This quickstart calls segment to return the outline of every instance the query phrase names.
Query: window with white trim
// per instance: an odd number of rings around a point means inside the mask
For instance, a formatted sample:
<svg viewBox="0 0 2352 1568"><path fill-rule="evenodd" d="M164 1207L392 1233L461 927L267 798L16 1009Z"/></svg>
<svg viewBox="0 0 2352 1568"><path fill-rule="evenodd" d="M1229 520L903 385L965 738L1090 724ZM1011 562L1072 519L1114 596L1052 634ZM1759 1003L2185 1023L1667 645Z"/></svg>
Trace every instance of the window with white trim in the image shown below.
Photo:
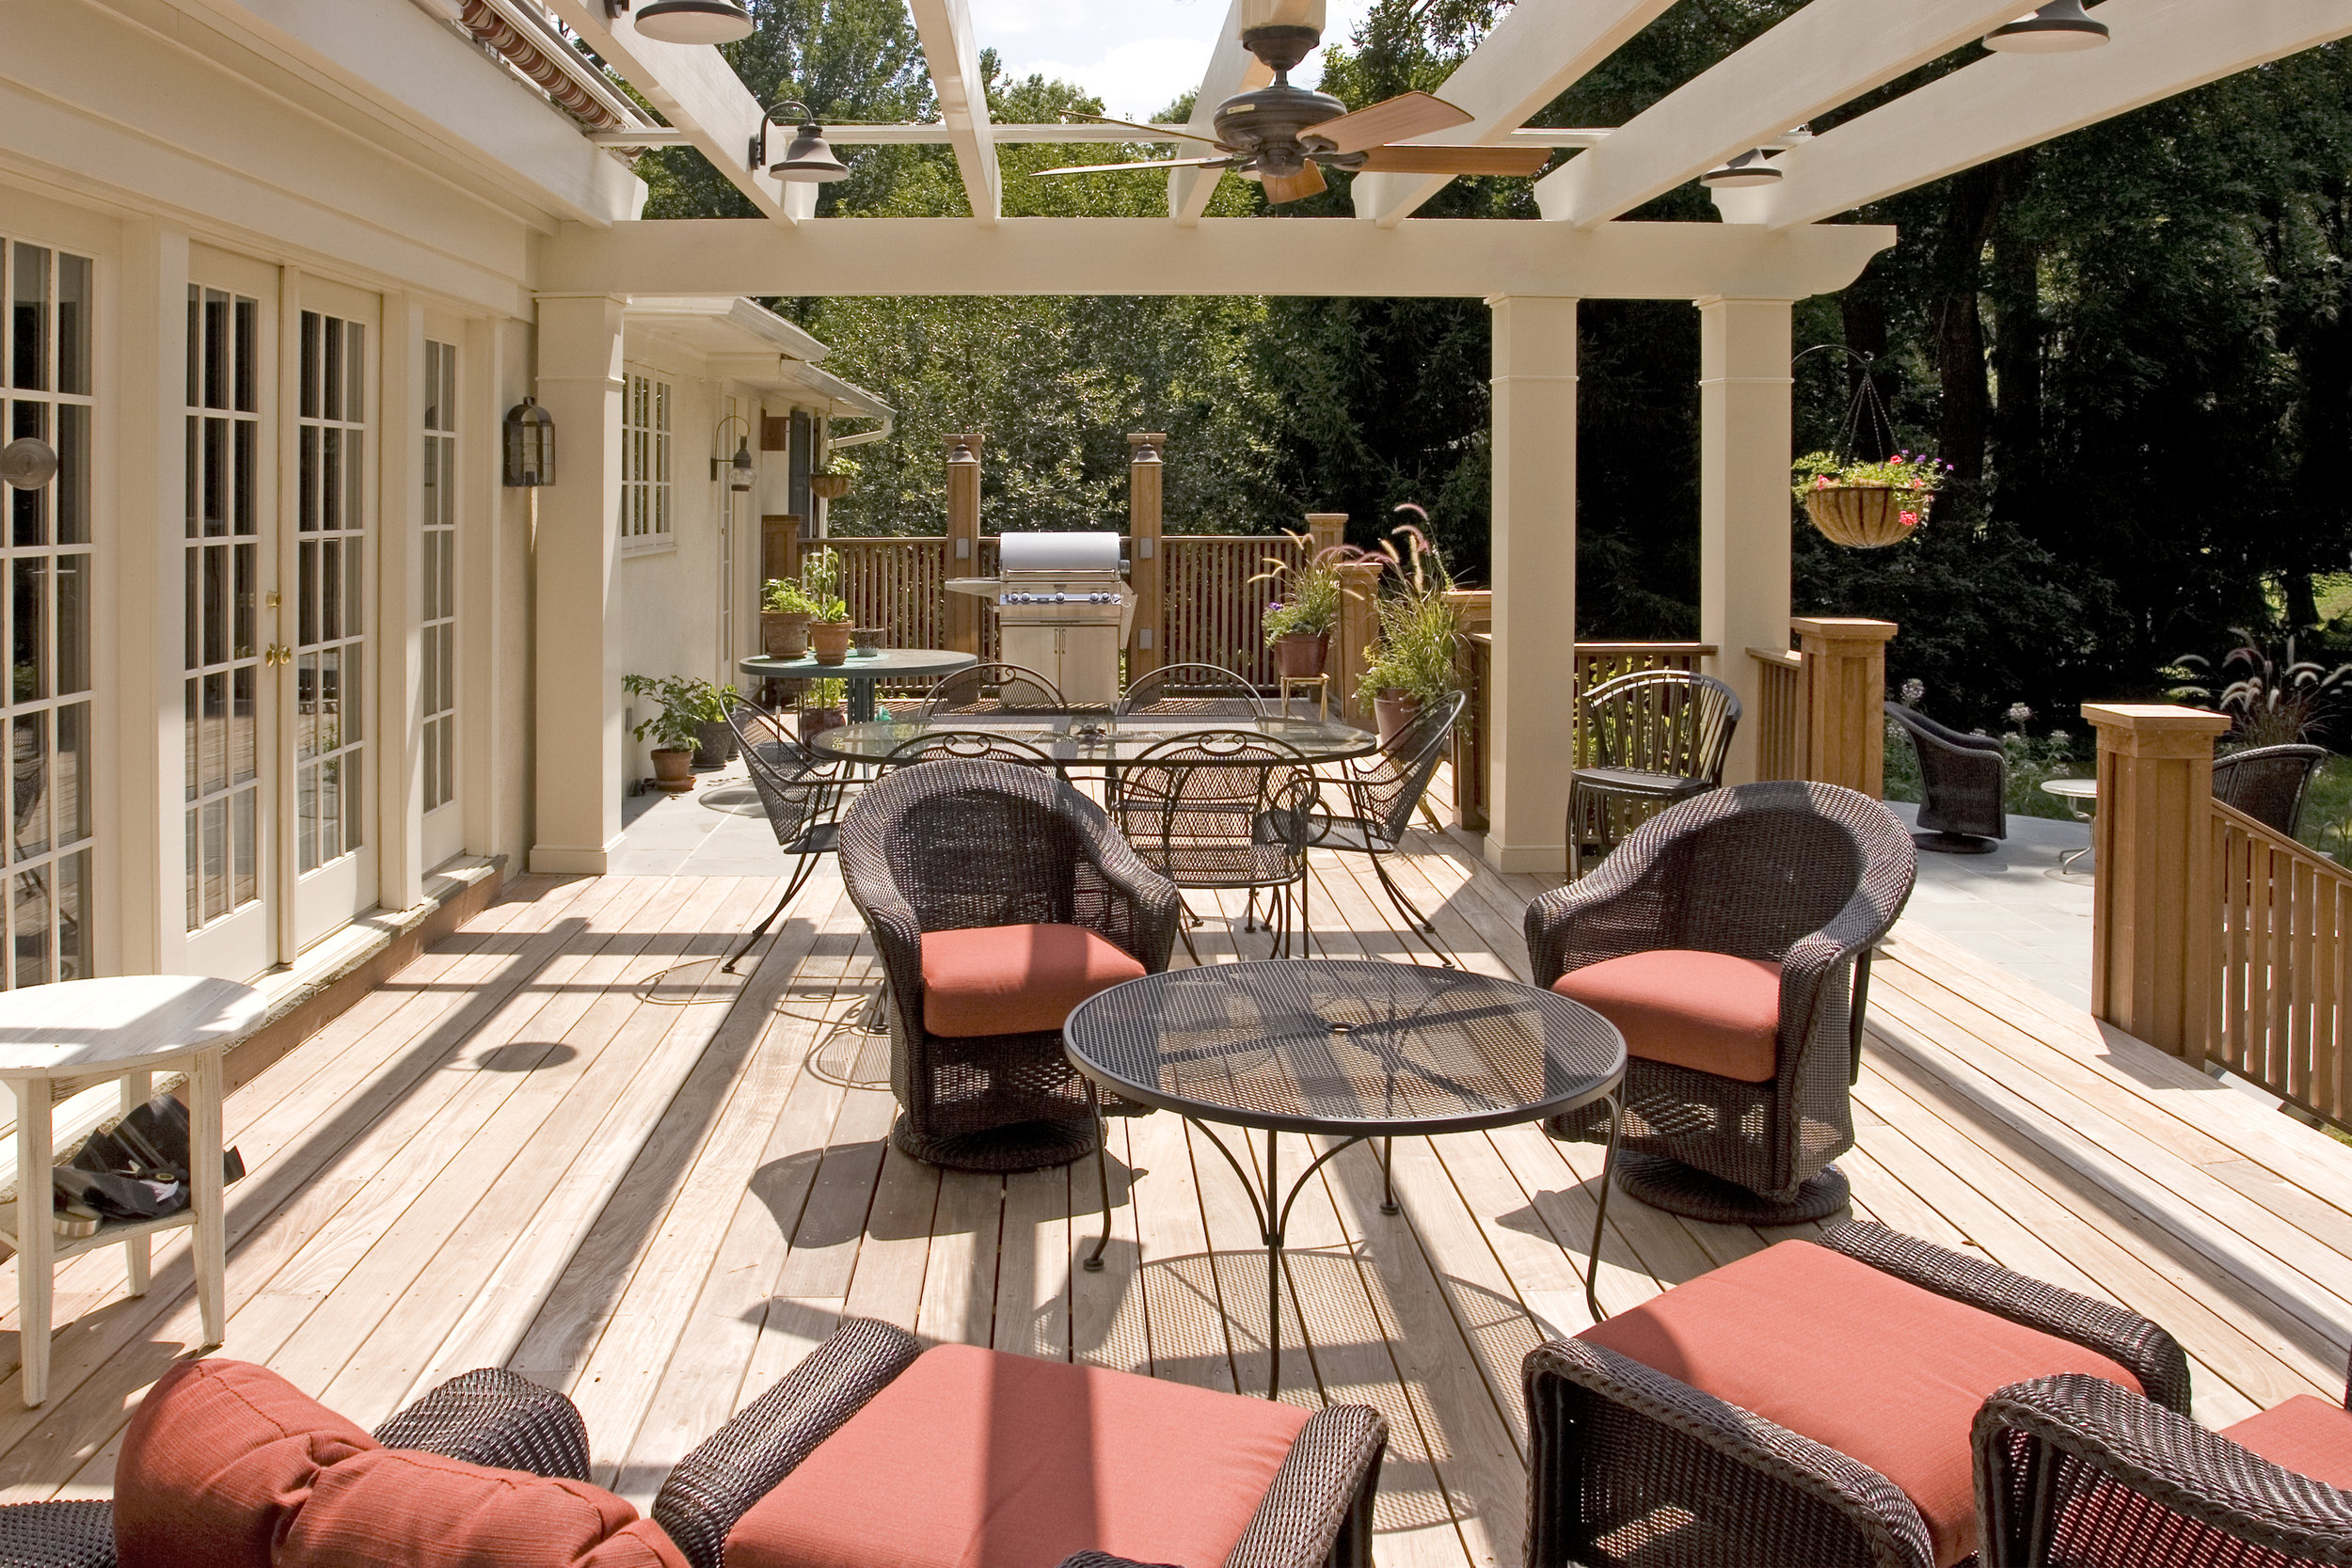
<svg viewBox="0 0 2352 1568"><path fill-rule="evenodd" d="M621 492L619 518L620 542L624 552L666 547L672 545L672 459L671 415L675 394L670 383L630 372L625 382Z"/></svg>

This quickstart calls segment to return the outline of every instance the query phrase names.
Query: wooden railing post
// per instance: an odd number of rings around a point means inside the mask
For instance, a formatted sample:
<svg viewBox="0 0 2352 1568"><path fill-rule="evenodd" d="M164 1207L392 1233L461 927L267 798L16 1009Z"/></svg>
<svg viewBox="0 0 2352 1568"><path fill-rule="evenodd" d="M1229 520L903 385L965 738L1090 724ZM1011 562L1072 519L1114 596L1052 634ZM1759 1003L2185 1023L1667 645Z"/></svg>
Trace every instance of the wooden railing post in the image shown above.
<svg viewBox="0 0 2352 1568"><path fill-rule="evenodd" d="M946 575L954 578L981 575L979 562L981 452L985 436L977 433L952 435L945 438L946 469ZM946 594L947 645L950 650L977 655L980 641L980 600L971 594Z"/></svg>
<svg viewBox="0 0 2352 1568"><path fill-rule="evenodd" d="M794 578L799 572L802 519L794 515L768 515L761 517L761 574L763 589L766 581Z"/></svg>
<svg viewBox="0 0 2352 1568"><path fill-rule="evenodd" d="M1344 542L1344 532L1349 514L1306 514L1305 519L1311 543L1311 552L1316 553L1342 546Z"/></svg>
<svg viewBox="0 0 2352 1568"><path fill-rule="evenodd" d="M1164 433L1131 433L1127 438L1131 448L1129 542L1130 546L1130 582L1136 598L1128 652L1128 674L1130 681L1165 664L1166 617L1166 572L1162 547L1164 452L1168 437Z"/></svg>
<svg viewBox="0 0 2352 1568"><path fill-rule="evenodd" d="M1377 634L1376 602L1384 563L1375 561L1345 562L1338 566L1343 587L1338 630L1330 668L1337 689L1333 695L1333 707L1352 722L1368 726L1373 717L1370 704L1360 701L1357 690L1370 661L1371 650Z"/></svg>
<svg viewBox="0 0 2352 1568"><path fill-rule="evenodd" d="M2082 714L2097 730L2099 801L2092 828L2097 873L2093 910L2092 1003L2094 1014L2126 1033L2194 1064L2204 1062L2218 909L2210 833L2213 744L2232 724L2228 716L2169 705L2084 705Z"/></svg>
<svg viewBox="0 0 2352 1568"><path fill-rule="evenodd" d="M1867 619L1803 617L1792 620L1805 665L1807 778L1839 785L1877 798L1883 795L1885 644L1899 629L1892 623Z"/></svg>

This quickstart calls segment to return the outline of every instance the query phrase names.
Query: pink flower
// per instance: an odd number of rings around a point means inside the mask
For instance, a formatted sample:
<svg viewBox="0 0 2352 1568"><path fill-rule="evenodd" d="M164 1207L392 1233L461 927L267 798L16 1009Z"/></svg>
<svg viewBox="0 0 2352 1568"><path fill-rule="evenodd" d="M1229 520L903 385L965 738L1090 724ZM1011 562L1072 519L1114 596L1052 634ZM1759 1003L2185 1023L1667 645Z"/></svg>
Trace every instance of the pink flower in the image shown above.
<svg viewBox="0 0 2352 1568"><path fill-rule="evenodd" d="M1899 514L1899 521L1905 528L1916 528L1920 522L1919 515L1915 512L1906 511Z"/></svg>
<svg viewBox="0 0 2352 1568"><path fill-rule="evenodd" d="M1815 488L1820 489L1830 487L1830 480L1825 476L1816 476Z"/></svg>

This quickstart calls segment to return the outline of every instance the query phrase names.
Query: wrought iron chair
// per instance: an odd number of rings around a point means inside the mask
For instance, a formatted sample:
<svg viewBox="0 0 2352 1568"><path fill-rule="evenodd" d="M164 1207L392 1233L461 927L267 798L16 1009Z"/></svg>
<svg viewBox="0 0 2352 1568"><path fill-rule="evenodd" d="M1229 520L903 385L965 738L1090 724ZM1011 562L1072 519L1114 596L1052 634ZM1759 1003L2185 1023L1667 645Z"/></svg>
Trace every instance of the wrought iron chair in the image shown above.
<svg viewBox="0 0 2352 1568"><path fill-rule="evenodd" d="M1265 705L1260 693L1244 676L1218 665L1196 662L1172 665L1148 672L1133 680L1113 711L1120 717L1167 717L1231 721L1255 721L1264 716Z"/></svg>
<svg viewBox="0 0 2352 1568"><path fill-rule="evenodd" d="M1368 856L1380 884L1414 936L1446 967L1459 967L1455 958L1436 941L1436 928L1398 885L1385 861L1399 851L1466 705L1466 694L1456 691L1423 705L1375 754L1360 761L1343 763L1323 779L1345 795L1346 810L1335 816L1317 806L1308 837L1309 847Z"/></svg>
<svg viewBox="0 0 2352 1568"><path fill-rule="evenodd" d="M1923 793L1914 841L1919 847L1940 853L1990 854L2006 835L2005 805L2006 760L1998 738L1960 733L1891 700L1883 705L1886 715L1908 737L1919 760Z"/></svg>
<svg viewBox="0 0 2352 1568"><path fill-rule="evenodd" d="M2352 1564L2352 1389L2340 1406L2308 1394L2215 1433L2180 1412L2104 1380L2071 1373L2005 1386L1985 1402L1976 1420L1974 1445L1982 1513L1979 1560L1985 1568L2172 1568L2260 1563L2268 1568Z"/></svg>
<svg viewBox="0 0 2352 1568"><path fill-rule="evenodd" d="M723 973L734 974L737 965L798 895L822 857L837 848L837 815L847 784L838 769L823 764L789 736L770 715L739 704L730 713L727 721L736 737L750 779L781 849L798 861L780 900L749 932L722 967Z"/></svg>
<svg viewBox="0 0 2352 1568"><path fill-rule="evenodd" d="M1014 736L976 729L928 731L891 749L882 765L891 768L935 761L998 761L1046 769L1058 775L1063 771L1060 764L1043 750Z"/></svg>
<svg viewBox="0 0 2352 1568"><path fill-rule="evenodd" d="M1308 942L1308 905L1305 846L1315 786L1310 763L1295 747L1253 731L1208 730L1171 737L1152 747L1123 768L1110 809L1124 839L1144 863L1181 890L1247 890L1245 930L1255 929L1257 894L1268 895L1266 929L1272 934L1271 957L1287 956L1293 927L1290 889L1297 888L1296 929L1302 951ZM1189 957L1200 963L1188 930L1180 927Z"/></svg>
<svg viewBox="0 0 2352 1568"><path fill-rule="evenodd" d="M1182 903L1177 890L1136 857L1101 809L1046 769L999 761L949 759L895 769L868 786L841 818L839 859L846 888L873 937L885 974L894 1092L901 1108L892 1134L899 1149L927 1163L973 1171L1016 1171L1066 1164L1092 1151L1096 1142L1094 1098L1061 1049L1060 1022L1082 987L1112 968L1137 974L1166 969ZM1029 966L986 975L1005 990L997 1003L974 1003L968 990L934 995L926 972L938 974L947 943L927 950L926 934L981 932L1010 940L1049 927L1082 952L1083 969Z"/></svg>
<svg viewBox="0 0 2352 1568"><path fill-rule="evenodd" d="M1776 782L1732 786L1672 806L1636 831L1593 875L1536 897L1524 916L1534 981L1596 1006L1625 1033L1629 1052L1616 1184L1640 1201L1696 1219L1745 1224L1793 1224L1825 1217L1847 1206L1848 1182L1830 1162L1854 1143L1848 1087L1857 1071L1870 951L1899 918L1916 876L1916 851L1901 823L1878 800L1822 783ZM1565 1141L1606 1141L1610 1128L1603 1109L1548 1121L1546 1130Z"/></svg>
<svg viewBox="0 0 2352 1568"><path fill-rule="evenodd" d="M1741 718L1741 705L1731 687L1714 677L1681 671L1652 670L1617 676L1586 692L1582 700L1579 746L1581 764L1573 770L1567 824L1568 873L1571 880L1583 876L1586 855L1605 855L1643 822L1673 803L1719 787L1731 739Z"/></svg>
<svg viewBox="0 0 2352 1568"><path fill-rule="evenodd" d="M976 664L940 678L918 703L916 716L928 721L943 718L1025 712L1060 713L1069 706L1059 690L1048 677L1021 666L999 662Z"/></svg>
<svg viewBox="0 0 2352 1568"><path fill-rule="evenodd" d="M2283 744L2240 750L2216 759L2213 768L2213 797L2254 817L2288 837L2295 837L2311 778L2330 753L2323 747L2302 744Z"/></svg>

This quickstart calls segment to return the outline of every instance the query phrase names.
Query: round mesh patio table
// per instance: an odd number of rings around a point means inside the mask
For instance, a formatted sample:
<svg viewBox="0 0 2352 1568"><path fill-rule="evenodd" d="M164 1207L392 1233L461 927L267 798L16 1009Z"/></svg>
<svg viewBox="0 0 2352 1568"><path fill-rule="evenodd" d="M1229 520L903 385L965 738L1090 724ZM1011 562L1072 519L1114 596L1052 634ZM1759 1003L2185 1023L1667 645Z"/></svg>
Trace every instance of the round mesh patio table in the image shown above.
<svg viewBox="0 0 2352 1568"><path fill-rule="evenodd" d="M1392 1137L1473 1131L1538 1120L1604 1101L1611 1112L1610 1161L1614 1160L1626 1046L1617 1029L1589 1006L1516 980L1381 960L1278 959L1181 969L1133 980L1095 995L1070 1014L1062 1031L1067 1056L1100 1092L1182 1116L1219 1148L1248 1192L1268 1254L1270 1395L1279 1388L1280 1254L1289 1210L1309 1176L1346 1148L1377 1139L1386 1213L1396 1213L1388 1153ZM1281 1190L1279 1138L1284 1132L1336 1137ZM1104 1200L1104 1230L1084 1267L1097 1271L1110 1234L1106 1144L1098 1142L1097 1164ZM1595 1259L1605 1217L1610 1172L1603 1168L1591 1258ZM1211 1123L1245 1130L1238 1157ZM1263 1165L1247 1130L1264 1133ZM1598 1321L1589 1259L1586 1298Z"/></svg>

